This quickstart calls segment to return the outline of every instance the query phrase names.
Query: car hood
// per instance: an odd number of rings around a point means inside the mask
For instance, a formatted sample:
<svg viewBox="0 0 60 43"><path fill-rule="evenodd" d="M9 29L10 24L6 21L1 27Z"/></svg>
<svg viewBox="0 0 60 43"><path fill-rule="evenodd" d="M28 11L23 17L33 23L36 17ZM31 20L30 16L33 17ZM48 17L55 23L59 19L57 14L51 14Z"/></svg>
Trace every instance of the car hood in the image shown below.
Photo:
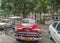
<svg viewBox="0 0 60 43"><path fill-rule="evenodd" d="M38 24L33 24L23 23L22 24L17 26L17 29L20 30L24 31L27 30L33 31L37 31L41 29L40 26L36 25Z"/></svg>
<svg viewBox="0 0 60 43"><path fill-rule="evenodd" d="M24 23L20 24L24 27L31 27L35 24Z"/></svg>
<svg viewBox="0 0 60 43"><path fill-rule="evenodd" d="M5 25L7 23L0 23L0 25Z"/></svg>

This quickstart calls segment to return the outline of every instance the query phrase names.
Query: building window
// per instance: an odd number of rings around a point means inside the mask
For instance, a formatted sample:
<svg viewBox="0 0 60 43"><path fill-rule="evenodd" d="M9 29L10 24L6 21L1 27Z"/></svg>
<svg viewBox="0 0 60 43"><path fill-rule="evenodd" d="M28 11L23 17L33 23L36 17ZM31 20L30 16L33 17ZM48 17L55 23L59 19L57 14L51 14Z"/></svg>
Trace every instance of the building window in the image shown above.
<svg viewBox="0 0 60 43"><path fill-rule="evenodd" d="M54 29L58 23L56 21L53 25Z"/></svg>
<svg viewBox="0 0 60 43"><path fill-rule="evenodd" d="M56 16L54 16L54 20L56 20Z"/></svg>
<svg viewBox="0 0 60 43"><path fill-rule="evenodd" d="M55 19L54 15L52 18L53 19Z"/></svg>
<svg viewBox="0 0 60 43"><path fill-rule="evenodd" d="M56 16L56 20L58 20L58 16Z"/></svg>
<svg viewBox="0 0 60 43"><path fill-rule="evenodd" d="M60 16L58 16L58 20L60 20Z"/></svg>

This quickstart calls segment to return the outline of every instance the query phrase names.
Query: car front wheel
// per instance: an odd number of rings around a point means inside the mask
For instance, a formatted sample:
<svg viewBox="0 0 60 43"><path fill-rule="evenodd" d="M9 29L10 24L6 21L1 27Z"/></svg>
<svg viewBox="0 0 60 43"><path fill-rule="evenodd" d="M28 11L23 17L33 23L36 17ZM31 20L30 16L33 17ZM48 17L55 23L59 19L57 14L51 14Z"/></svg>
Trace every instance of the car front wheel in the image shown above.
<svg viewBox="0 0 60 43"><path fill-rule="evenodd" d="M21 41L18 39L16 39L16 41Z"/></svg>
<svg viewBox="0 0 60 43"><path fill-rule="evenodd" d="M52 41L52 37L50 31L49 32L49 37Z"/></svg>

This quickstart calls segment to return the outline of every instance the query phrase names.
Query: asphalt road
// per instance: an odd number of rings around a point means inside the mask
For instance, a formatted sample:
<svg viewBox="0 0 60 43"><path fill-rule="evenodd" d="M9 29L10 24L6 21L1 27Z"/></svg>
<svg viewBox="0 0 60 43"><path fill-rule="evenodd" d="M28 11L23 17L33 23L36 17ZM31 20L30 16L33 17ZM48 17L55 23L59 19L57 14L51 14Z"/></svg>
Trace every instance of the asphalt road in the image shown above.
<svg viewBox="0 0 60 43"><path fill-rule="evenodd" d="M42 43L55 43L53 40L49 39L49 33L48 35L49 30L49 26L47 25L40 25L40 26L42 29L42 36L43 40L42 38Z"/></svg>
<svg viewBox="0 0 60 43"><path fill-rule="evenodd" d="M22 43L15 40L13 33L10 34L9 32L9 35L7 35L4 33L4 31L0 31L0 43ZM40 25L41 28L42 28L42 40L41 40L38 42L37 43L54 43L55 42L49 39L49 36L48 36L48 26L47 25ZM24 42L24 43L33 43L33 42ZM13 32L11 31L11 32ZM36 43L34 42L34 43Z"/></svg>

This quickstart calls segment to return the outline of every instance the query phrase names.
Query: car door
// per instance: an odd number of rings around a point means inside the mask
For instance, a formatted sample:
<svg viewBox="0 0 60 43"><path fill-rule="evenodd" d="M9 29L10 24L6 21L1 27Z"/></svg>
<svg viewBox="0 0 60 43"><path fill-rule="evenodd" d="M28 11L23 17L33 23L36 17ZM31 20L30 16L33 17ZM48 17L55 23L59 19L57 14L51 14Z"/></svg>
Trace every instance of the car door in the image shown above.
<svg viewBox="0 0 60 43"><path fill-rule="evenodd" d="M55 39L56 27L58 23L56 22L55 22L50 26L49 30L51 35L54 40L57 40Z"/></svg>
<svg viewBox="0 0 60 43"><path fill-rule="evenodd" d="M56 43L60 43L60 23L59 23L56 28L55 39L56 39Z"/></svg>

